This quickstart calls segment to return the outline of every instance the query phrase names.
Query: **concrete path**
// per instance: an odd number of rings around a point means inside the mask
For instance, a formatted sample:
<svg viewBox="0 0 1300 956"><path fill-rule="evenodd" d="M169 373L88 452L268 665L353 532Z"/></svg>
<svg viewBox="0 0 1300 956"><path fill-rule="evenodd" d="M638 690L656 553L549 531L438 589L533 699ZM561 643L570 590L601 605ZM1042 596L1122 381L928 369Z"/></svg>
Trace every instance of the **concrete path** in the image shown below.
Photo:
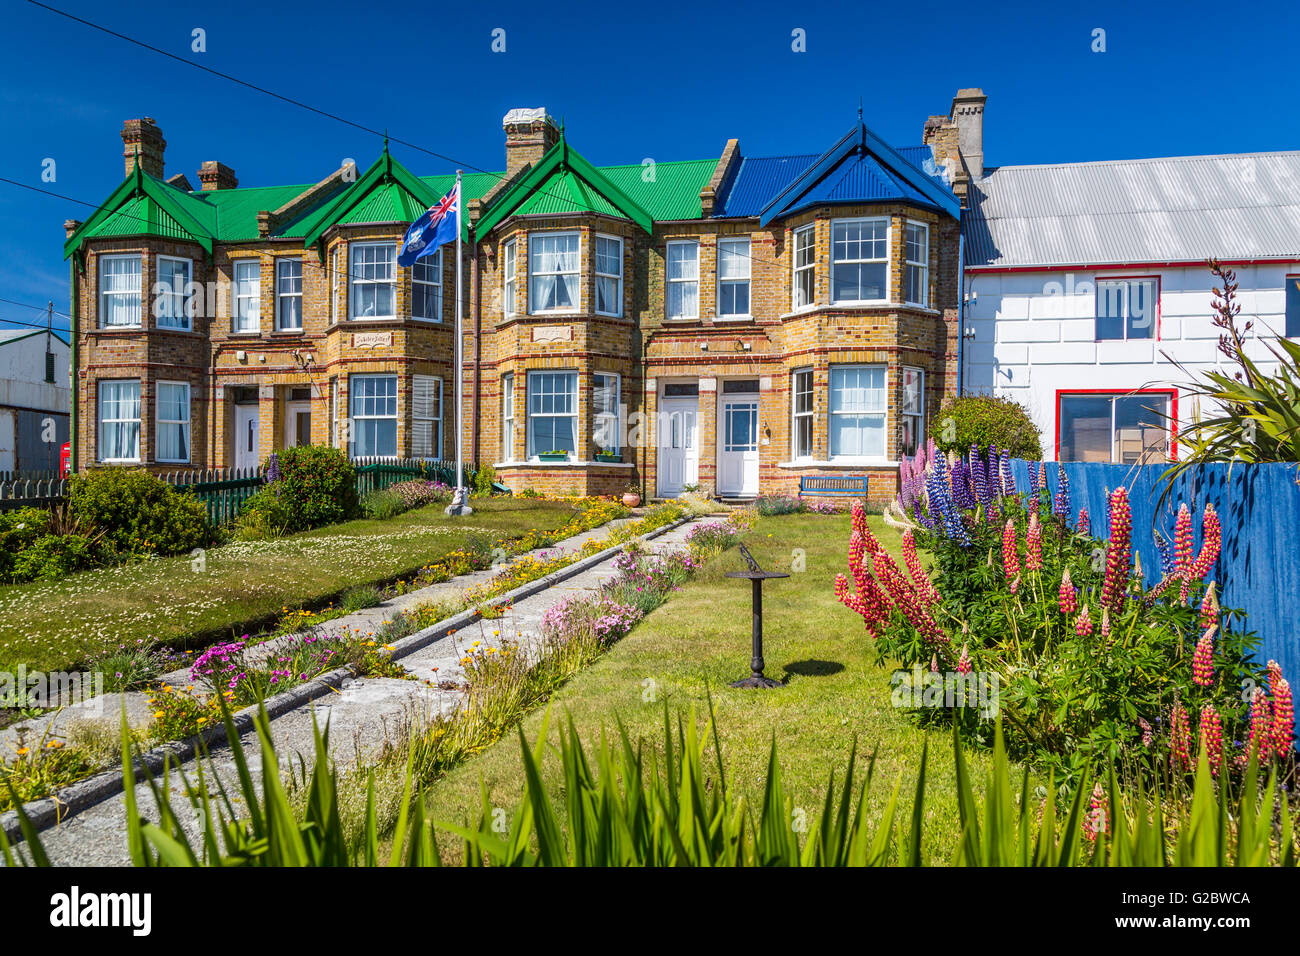
<svg viewBox="0 0 1300 956"><path fill-rule="evenodd" d="M613 556L548 589L517 601L501 620L473 622L400 659L399 663L418 679L362 678L347 682L343 688L271 720L271 729L283 770L300 755L310 762L313 749L313 715L319 724L330 729L331 754L340 770L378 751L386 739L396 740L411 719L438 712L450 712L462 703L460 690L441 690L423 682L432 679L459 683L463 672L459 662L473 640L497 647L505 636L527 648L539 639L541 617L556 603L578 593L590 593L614 573ZM56 865L102 866L129 865L125 836L125 802L120 793L41 833L46 852ZM239 792L228 745L214 749L204 772L211 768L225 783L229 792ZM693 521L673 529L645 544L649 552L680 549ZM144 783L136 786L140 813L155 819L153 799ZM255 776L259 776L256 735L248 732L242 739ZM171 788L177 814L189 813L189 804L174 773ZM566 550L576 550L587 536L604 537L607 527L565 541ZM398 601L431 600L428 596L406 595ZM185 762L186 773L194 779L194 761ZM382 614L370 620L381 620L397 606L397 601ZM467 582L457 578L454 590L463 590ZM340 626L357 626L356 622L339 619Z"/></svg>

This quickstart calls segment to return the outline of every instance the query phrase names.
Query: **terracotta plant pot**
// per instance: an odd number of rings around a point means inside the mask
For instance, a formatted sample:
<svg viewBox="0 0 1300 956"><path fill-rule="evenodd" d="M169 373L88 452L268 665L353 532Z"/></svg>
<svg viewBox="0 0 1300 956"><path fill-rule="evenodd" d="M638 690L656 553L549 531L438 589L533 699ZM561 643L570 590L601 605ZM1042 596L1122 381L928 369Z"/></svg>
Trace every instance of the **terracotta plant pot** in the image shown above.
<svg viewBox="0 0 1300 956"><path fill-rule="evenodd" d="M634 492L628 492L622 495L622 501L625 506L630 508L634 508L639 506L641 499L639 494Z"/></svg>

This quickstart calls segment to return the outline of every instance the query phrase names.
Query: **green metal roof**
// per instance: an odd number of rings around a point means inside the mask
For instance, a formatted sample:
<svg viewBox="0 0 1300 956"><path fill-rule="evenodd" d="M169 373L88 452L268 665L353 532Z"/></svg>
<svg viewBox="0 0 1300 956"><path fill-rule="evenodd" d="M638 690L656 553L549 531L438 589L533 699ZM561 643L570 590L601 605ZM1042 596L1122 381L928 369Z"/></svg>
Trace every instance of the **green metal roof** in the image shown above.
<svg viewBox="0 0 1300 956"><path fill-rule="evenodd" d="M489 209L495 224L507 215L558 215L587 212L638 221L648 229L649 221L694 219L702 216L699 195L717 166L714 159L594 167L563 141L524 180L534 180L527 189L519 190L523 180L501 194ZM65 254L72 254L84 239L146 235L197 242L210 251L213 242L257 241L259 211L278 209L312 188L313 184L241 188L187 192L137 170L118 187L106 203L65 243ZM377 161L355 182L324 196L316 205L278 228L272 235L314 243L332 225L414 221L432 202L453 188L455 174L416 177L390 156L386 147ZM505 172L464 173L462 183L465 200L480 198L499 184ZM544 172L541 167L549 158L554 160Z"/></svg>

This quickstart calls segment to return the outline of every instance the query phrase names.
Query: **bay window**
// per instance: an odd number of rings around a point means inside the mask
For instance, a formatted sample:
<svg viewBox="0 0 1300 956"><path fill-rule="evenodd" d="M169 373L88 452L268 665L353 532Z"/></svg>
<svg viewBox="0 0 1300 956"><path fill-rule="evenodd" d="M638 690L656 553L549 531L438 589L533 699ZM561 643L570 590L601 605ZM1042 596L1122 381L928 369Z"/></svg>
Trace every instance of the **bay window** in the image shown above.
<svg viewBox="0 0 1300 956"><path fill-rule="evenodd" d="M832 258L831 269L832 303L850 304L884 302L889 298L888 275L889 253L889 221L886 217L833 221L832 226Z"/></svg>
<svg viewBox="0 0 1300 956"><path fill-rule="evenodd" d="M813 456L814 397L813 392L813 368L795 369L792 375L792 445L791 452L794 459L808 459Z"/></svg>
<svg viewBox="0 0 1300 956"><path fill-rule="evenodd" d="M391 242L368 242L364 243L353 243L350 248L351 263L350 282L350 318L363 320L395 318L396 290L395 286L397 245Z"/></svg>
<svg viewBox="0 0 1300 956"><path fill-rule="evenodd" d="M923 442L924 430L924 370L905 366L902 370L902 383L903 389L900 410L903 430L901 454L911 456L916 455Z"/></svg>
<svg viewBox="0 0 1300 956"><path fill-rule="evenodd" d="M604 453L616 455L620 453L620 376L615 373L595 373L594 378L593 404L594 408L594 443Z"/></svg>
<svg viewBox="0 0 1300 956"><path fill-rule="evenodd" d="M578 232L532 234L529 238L529 312L535 313L576 311L579 307L580 237Z"/></svg>
<svg viewBox="0 0 1300 956"><path fill-rule="evenodd" d="M528 434L527 451L530 458L551 451L563 451L573 454L577 449L578 375L576 371L534 371L528 373Z"/></svg>
<svg viewBox="0 0 1300 956"><path fill-rule="evenodd" d="M698 317L699 287L698 253L699 243L693 240L675 240L667 243L666 252L667 296L667 319L693 319Z"/></svg>
<svg viewBox="0 0 1300 956"><path fill-rule="evenodd" d="M233 268L234 290L234 319L233 332L238 333L256 333L260 331L260 261L252 259L241 259L234 262Z"/></svg>
<svg viewBox="0 0 1300 956"><path fill-rule="evenodd" d="M105 328L140 327L142 323L141 296L141 257L137 255L111 255L98 257L100 293L100 327Z"/></svg>
<svg viewBox="0 0 1300 956"><path fill-rule="evenodd" d="M190 461L190 387L188 383L159 381L156 386L156 417L155 460L159 462L184 463Z"/></svg>
<svg viewBox="0 0 1300 956"><path fill-rule="evenodd" d="M622 316L622 272L623 268L622 239L618 238L598 235L595 240L596 312L603 315Z"/></svg>
<svg viewBox="0 0 1300 956"><path fill-rule="evenodd" d="M815 233L813 224L809 224L794 231L792 307L795 310L808 307L814 304L815 286Z"/></svg>
<svg viewBox="0 0 1300 956"><path fill-rule="evenodd" d="M837 459L885 458L886 397L885 386L886 368L882 365L834 365L830 370L829 417L830 458Z"/></svg>
<svg viewBox="0 0 1300 956"><path fill-rule="evenodd" d="M187 259L159 255L157 259L157 282L155 286L155 314L157 327L190 331L193 309L193 302L189 292L192 279L192 262Z"/></svg>
<svg viewBox="0 0 1300 956"><path fill-rule="evenodd" d="M503 314L508 317L516 314L517 276L517 241L512 238L503 245Z"/></svg>
<svg viewBox="0 0 1300 956"><path fill-rule="evenodd" d="M907 304L917 305L928 308L929 304L928 268L929 264L928 229L927 224L908 221L905 226L905 250L904 299Z"/></svg>
<svg viewBox="0 0 1300 956"><path fill-rule="evenodd" d="M350 413L352 424L350 432L352 457L397 457L397 377L392 375L351 375L349 379Z"/></svg>
<svg viewBox="0 0 1300 956"><path fill-rule="evenodd" d="M414 457L442 458L442 379L435 376L417 374L412 377L412 427L411 452Z"/></svg>
<svg viewBox="0 0 1300 956"><path fill-rule="evenodd" d="M285 257L276 259L276 328L281 331L301 330L303 326L302 295L302 259L295 257Z"/></svg>
<svg viewBox="0 0 1300 956"><path fill-rule="evenodd" d="M440 249L412 263L412 318L440 322L442 317L442 254Z"/></svg>
<svg viewBox="0 0 1300 956"><path fill-rule="evenodd" d="M140 393L141 385L139 380L101 380L98 384L98 449L100 462L138 462L140 458Z"/></svg>
<svg viewBox="0 0 1300 956"><path fill-rule="evenodd" d="M751 271L750 238L719 238L717 246L717 313L720 318L748 318L750 314L750 287Z"/></svg>

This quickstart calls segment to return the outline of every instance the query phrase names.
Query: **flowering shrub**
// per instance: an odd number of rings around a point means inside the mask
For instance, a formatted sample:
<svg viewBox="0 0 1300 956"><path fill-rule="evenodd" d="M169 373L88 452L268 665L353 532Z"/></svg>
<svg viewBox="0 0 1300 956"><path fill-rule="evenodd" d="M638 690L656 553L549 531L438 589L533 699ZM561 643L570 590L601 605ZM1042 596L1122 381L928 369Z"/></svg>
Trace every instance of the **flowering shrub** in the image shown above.
<svg viewBox="0 0 1300 956"><path fill-rule="evenodd" d="M760 516L773 516L797 513L802 510L802 504L799 499L788 495L765 495L755 500L754 505Z"/></svg>
<svg viewBox="0 0 1300 956"><path fill-rule="evenodd" d="M1170 754L1175 768L1188 772L1200 744L1189 739L1194 714L1204 723L1206 744L1224 738L1246 747L1249 696L1242 689L1259 686L1262 700L1278 699L1249 658L1255 639L1240 627L1240 613L1219 608L1211 581L1220 548L1219 520L1211 507L1202 514L1201 546L1195 547L1190 509L1180 515L1175 552L1160 582L1148 589L1132 557L1133 527L1126 489L1118 488L1109 495L1109 540L1100 543L1074 528L1068 484L1059 470L1054 494L1044 468L1034 469L1029 491L1015 489L1004 453L972 451L956 460L935 448L919 494L913 481L911 510L915 523L901 520L903 495L888 518L904 528L904 572L873 536L861 508L855 505L849 551L849 575L836 578L837 597L860 615L885 654L906 666L995 674L1009 750L1073 774L1087 764L1129 756L1153 768ZM991 739L992 721L981 721L973 708L959 708L956 715L971 738ZM923 723L952 719L943 709L925 708L916 714ZM918 544L930 549L934 562L928 570L915 556ZM1272 718L1260 713L1257 723L1274 735Z"/></svg>
<svg viewBox="0 0 1300 956"><path fill-rule="evenodd" d="M610 644L628 633L644 615L636 605L619 603L608 595L602 594L594 598L578 595L567 598L547 610L542 619L542 634L548 641L563 642L576 640L589 635L602 645Z"/></svg>

